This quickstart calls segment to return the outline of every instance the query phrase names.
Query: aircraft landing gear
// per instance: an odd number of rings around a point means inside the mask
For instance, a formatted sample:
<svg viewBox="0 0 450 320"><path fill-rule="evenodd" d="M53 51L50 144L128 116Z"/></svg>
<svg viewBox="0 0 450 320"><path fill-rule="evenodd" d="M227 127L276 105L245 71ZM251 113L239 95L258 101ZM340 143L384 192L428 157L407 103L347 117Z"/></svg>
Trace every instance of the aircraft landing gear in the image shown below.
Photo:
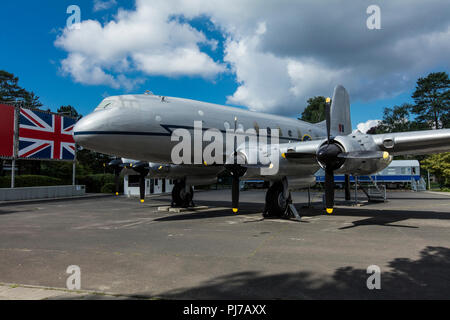
<svg viewBox="0 0 450 320"><path fill-rule="evenodd" d="M186 186L185 182L183 181L177 181L174 186L173 190L172 191L172 201L171 206L174 207L181 207L185 208L190 207L194 207L193 198L194 192L192 186Z"/></svg>
<svg viewBox="0 0 450 320"><path fill-rule="evenodd" d="M288 219L294 217L299 221L301 217L299 215L292 202L291 194L288 189L287 178L282 179L284 180L273 183L269 188L266 195L265 208L263 214L263 218L275 217L284 218Z"/></svg>
<svg viewBox="0 0 450 320"><path fill-rule="evenodd" d="M283 191L283 186L282 182L274 182L269 188L266 194L265 209L263 215L265 217L286 217L288 205L291 201L292 203L290 194L286 195Z"/></svg>

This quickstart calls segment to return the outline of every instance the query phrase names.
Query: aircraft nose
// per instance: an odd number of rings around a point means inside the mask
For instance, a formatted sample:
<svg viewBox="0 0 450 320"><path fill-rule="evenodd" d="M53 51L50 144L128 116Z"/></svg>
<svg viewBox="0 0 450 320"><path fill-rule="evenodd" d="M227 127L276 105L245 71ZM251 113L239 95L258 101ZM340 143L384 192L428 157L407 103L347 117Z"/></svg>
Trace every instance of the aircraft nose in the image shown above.
<svg viewBox="0 0 450 320"><path fill-rule="evenodd" d="M74 128L73 136L76 143L86 149L92 150L97 152L119 156L124 152L123 156L127 158L126 147L133 143L133 136L124 133L131 132L136 122L133 113L129 113L123 112L119 109L112 109L110 110L104 110L96 111L84 117L77 122Z"/></svg>
<svg viewBox="0 0 450 320"><path fill-rule="evenodd" d="M94 143L96 139L95 139L98 133L101 128L100 127L101 123L99 114L94 113L84 117L77 122L73 130L73 136L76 143L81 146L88 149L93 147L92 143Z"/></svg>

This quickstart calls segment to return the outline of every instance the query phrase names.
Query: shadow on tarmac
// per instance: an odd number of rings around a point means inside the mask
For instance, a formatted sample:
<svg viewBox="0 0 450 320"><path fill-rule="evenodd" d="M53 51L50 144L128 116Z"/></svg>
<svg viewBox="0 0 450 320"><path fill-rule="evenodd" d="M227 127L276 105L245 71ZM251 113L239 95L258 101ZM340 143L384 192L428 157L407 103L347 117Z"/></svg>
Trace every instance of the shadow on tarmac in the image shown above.
<svg viewBox="0 0 450 320"><path fill-rule="evenodd" d="M234 273L211 279L196 287L178 289L162 293L142 293L124 296L129 299L147 299L151 298L170 299L307 299L450 299L450 249L445 247L435 247L429 246L420 251L420 257L416 260L405 258L396 258L390 262L388 271L381 269L381 290L368 290L367 285L367 280L370 275L365 269L359 269L348 266L336 269L332 277L323 277L310 272L286 273L270 275L264 275L258 272L246 272ZM92 296L84 296L84 299L96 299L100 297Z"/></svg>
<svg viewBox="0 0 450 320"><path fill-rule="evenodd" d="M353 226L347 226L340 229L342 230L362 226L376 225L381 226L411 228L417 228L419 227L396 224L391 224L410 219L425 219L450 220L450 213L444 212L429 211L409 210L382 210L375 208L370 208L370 204L363 207L357 207L347 208L342 206L337 208L331 216L360 217L365 217L364 219L352 222ZM195 203L198 205L203 205L218 209L214 210L193 212L186 212L179 214L175 214L155 219L155 221L174 221L204 219L236 215L231 211L229 202L223 201L202 200ZM302 208L302 204L296 204L296 207L301 216L313 217L325 215L320 202L312 202L312 208ZM251 202L240 203L240 209L238 214L247 215L261 215L264 208L263 204Z"/></svg>

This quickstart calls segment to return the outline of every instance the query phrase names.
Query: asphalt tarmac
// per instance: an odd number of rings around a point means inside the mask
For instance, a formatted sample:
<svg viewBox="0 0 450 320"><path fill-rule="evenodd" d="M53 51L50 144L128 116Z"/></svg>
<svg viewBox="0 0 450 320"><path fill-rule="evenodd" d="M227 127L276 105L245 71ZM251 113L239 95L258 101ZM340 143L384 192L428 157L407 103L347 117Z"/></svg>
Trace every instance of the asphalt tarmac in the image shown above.
<svg viewBox="0 0 450 320"><path fill-rule="evenodd" d="M448 299L450 295L450 194L422 192L388 192L388 202L350 206L338 205L333 215L326 215L321 208L321 193L312 194L313 208L304 208L308 199L305 192L294 193L293 197L302 220L262 219L265 193L264 189L241 192L241 208L239 214L232 213L230 206L230 189L195 193L195 204L209 207L200 210L177 213L158 211L158 207L170 205L170 196L149 197L143 205L137 199L122 197L110 197L44 202L6 204L0 205L0 282L7 288L25 288L30 285L48 288L66 288L67 266L78 265L81 271L81 290L87 290L82 298L98 298L103 293L116 294L123 298L170 299L399 299L437 298ZM371 264L380 267L380 289L368 290L367 281L372 274L366 270ZM50 298L81 298L55 290Z"/></svg>

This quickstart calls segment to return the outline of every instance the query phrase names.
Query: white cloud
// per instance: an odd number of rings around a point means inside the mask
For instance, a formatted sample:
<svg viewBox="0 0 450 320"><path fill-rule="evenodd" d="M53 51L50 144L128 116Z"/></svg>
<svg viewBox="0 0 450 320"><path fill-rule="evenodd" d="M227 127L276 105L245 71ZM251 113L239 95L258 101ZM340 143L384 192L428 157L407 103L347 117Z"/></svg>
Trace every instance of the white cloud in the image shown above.
<svg viewBox="0 0 450 320"><path fill-rule="evenodd" d="M94 0L94 4L93 11L95 12L105 10L107 10L117 5L117 1L115 0L104 0L106 1L98 0Z"/></svg>
<svg viewBox="0 0 450 320"><path fill-rule="evenodd" d="M120 9L115 19L103 25L99 21L90 20L82 21L79 29L70 30L66 28L56 40L54 44L68 52L68 57L61 62L62 71L71 75L75 82L91 85L107 85L114 88L125 87L131 88L132 81L126 75L137 70L148 75L179 76L198 76L210 79L227 70L225 66L215 61L205 53L200 50L199 45L208 45L214 48L218 44L213 40L207 39L203 33L171 17L179 12L174 8L170 8L164 1L149 1L139 0L136 4L136 10L128 11Z"/></svg>
<svg viewBox="0 0 450 320"><path fill-rule="evenodd" d="M280 106L283 102L287 102L289 93L283 89L289 88L290 82L289 76L287 72L288 64L284 59L280 59L273 55L264 53L257 50L261 33L259 26L254 35L237 41L229 41L226 46L226 50L225 61L230 63L240 85L237 90L232 96L228 97L228 102L236 104L245 105L254 110L265 111L269 111L275 106ZM261 69L265 70L263 75Z"/></svg>
<svg viewBox="0 0 450 320"><path fill-rule="evenodd" d="M120 86L116 79L112 76L107 74L98 66L94 65L84 56L77 53L71 53L67 58L62 61L62 70L64 73L71 74L74 80L78 82L90 85L94 85L105 84L115 88L121 87Z"/></svg>
<svg viewBox="0 0 450 320"><path fill-rule="evenodd" d="M170 52L164 52L151 54L139 53L132 54L133 59L139 69L151 75L160 75L173 76L190 75L188 76L202 75L206 77L211 77L219 73L224 71L224 67L216 63L205 54L200 53L197 48L177 48Z"/></svg>
<svg viewBox="0 0 450 320"><path fill-rule="evenodd" d="M253 109L288 115L298 115L306 105L307 98L319 95L331 95L335 84L342 84L347 88L353 101L367 101L395 96L414 87L414 83L417 78L436 68L447 70L450 65L447 58L450 54L450 19L442 10L450 7L448 2L436 0L425 3L415 0L407 2L387 2L382 4L382 30L367 30L365 23L367 17L365 10L371 1L362 1L348 6L337 0L325 3L318 1L297 1L264 2L242 1L238 10L249 16L239 21L240 16L234 17L235 12L224 11L217 14L217 21L229 27L230 40L226 48L226 61L232 65L239 83L238 90L227 100L232 103L246 105ZM259 28L260 21L264 22L264 33L256 32Z"/></svg>
<svg viewBox="0 0 450 320"><path fill-rule="evenodd" d="M372 128L378 126L381 122L381 120L369 120L363 123L360 123L357 125L357 129L355 131L357 130L361 132L362 133L366 133Z"/></svg>
<svg viewBox="0 0 450 320"><path fill-rule="evenodd" d="M450 2L443 0L382 1L381 8L382 30L370 30L366 29L366 9L373 1L363 0L348 5L344 0L331 0L326 3L309 0L300 1L220 0L137 0L135 10L119 10L113 20L103 25L96 21L83 21L80 30L66 31L56 39L56 45L68 52L68 56L62 63L62 68L78 82L89 84L106 84L114 87L123 86L117 74L123 78L135 70L147 75L178 76L197 76L211 79L228 69L223 63L214 60L199 48L206 45L215 50L217 41L172 17L182 16L188 19L208 16L214 26L223 32L226 39L224 50L224 62L228 63L238 82L238 89L227 99L230 103L247 106L251 109L289 115L301 114L308 98L317 95L331 95L335 84L342 84L349 90L352 100L371 100L391 97L412 88L416 79L434 69L445 70L450 67L450 19L448 15ZM78 63L82 57L87 64Z"/></svg>

